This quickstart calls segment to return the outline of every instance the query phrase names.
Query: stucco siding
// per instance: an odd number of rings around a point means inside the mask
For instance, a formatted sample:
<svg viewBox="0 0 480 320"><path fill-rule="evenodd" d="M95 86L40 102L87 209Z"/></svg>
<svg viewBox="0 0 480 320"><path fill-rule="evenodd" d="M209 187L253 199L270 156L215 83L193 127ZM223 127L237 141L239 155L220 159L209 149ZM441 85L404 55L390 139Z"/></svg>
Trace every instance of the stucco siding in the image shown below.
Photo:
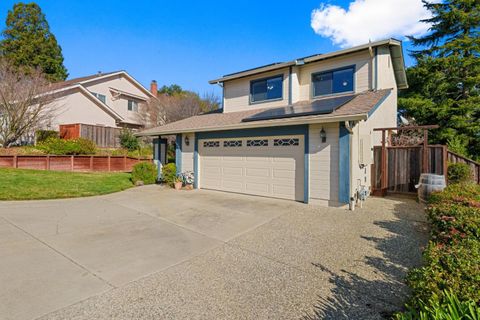
<svg viewBox="0 0 480 320"><path fill-rule="evenodd" d="M77 123L108 126L112 127L116 127L116 122L114 118L104 111L96 104L91 100L95 97L90 98L79 90L71 90L61 97L55 100L56 101L49 106L55 115L49 127L57 131L60 124L68 124Z"/></svg>
<svg viewBox="0 0 480 320"><path fill-rule="evenodd" d="M355 66L354 83L354 89L356 93L362 92L371 89L371 59L368 50L366 50L361 52L342 57L335 58L308 64L302 66L299 70L299 86L298 101L308 100L312 100L312 74L315 73L353 65Z"/></svg>
<svg viewBox="0 0 480 320"><path fill-rule="evenodd" d="M230 81L224 83L224 112L233 112L253 109L275 107L284 106L288 104L288 86L289 88L288 80L288 68L275 71ZM269 102L250 103L250 82L256 79L260 79L278 75L283 75L283 91L282 99Z"/></svg>
<svg viewBox="0 0 480 320"><path fill-rule="evenodd" d="M194 171L194 152L195 136L192 132L188 134L183 134L182 137L182 172L190 171ZM186 135L187 136L188 136L189 141L189 145L186 145L185 140Z"/></svg>
<svg viewBox="0 0 480 320"><path fill-rule="evenodd" d="M309 130L309 174L310 198L334 202L338 202L338 197L339 183L338 179L339 165L339 127L338 123L321 124L310 125ZM327 139L325 143L321 143L320 132L323 127L325 131Z"/></svg>
<svg viewBox="0 0 480 320"><path fill-rule="evenodd" d="M84 85L89 91L105 95L106 97L106 104L112 108L116 112L123 117L125 122L134 123L141 123L137 112L128 110L128 99L139 101L139 104L142 100L127 97L122 95L122 96L115 98L110 89L111 88L117 89L143 98L144 99L149 99L148 95L133 83L121 75L118 75L107 80L102 79Z"/></svg>
<svg viewBox="0 0 480 320"><path fill-rule="evenodd" d="M396 82L389 48L386 46L382 47L378 47L377 50L377 58L376 56L377 62L376 61L377 68L377 89L383 89L396 88Z"/></svg>

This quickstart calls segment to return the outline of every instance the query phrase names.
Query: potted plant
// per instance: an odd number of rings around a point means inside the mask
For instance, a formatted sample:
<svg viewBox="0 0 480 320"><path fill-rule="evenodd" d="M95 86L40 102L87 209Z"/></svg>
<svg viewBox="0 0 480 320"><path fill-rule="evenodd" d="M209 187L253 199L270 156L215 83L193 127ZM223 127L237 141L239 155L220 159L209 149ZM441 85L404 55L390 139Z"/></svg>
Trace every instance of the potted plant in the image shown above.
<svg viewBox="0 0 480 320"><path fill-rule="evenodd" d="M176 190L180 190L182 188L183 184L183 180L181 176L180 175L175 178L174 186Z"/></svg>
<svg viewBox="0 0 480 320"><path fill-rule="evenodd" d="M192 190L193 188L194 179L194 175L192 171L187 171L182 174L183 181L187 190Z"/></svg>

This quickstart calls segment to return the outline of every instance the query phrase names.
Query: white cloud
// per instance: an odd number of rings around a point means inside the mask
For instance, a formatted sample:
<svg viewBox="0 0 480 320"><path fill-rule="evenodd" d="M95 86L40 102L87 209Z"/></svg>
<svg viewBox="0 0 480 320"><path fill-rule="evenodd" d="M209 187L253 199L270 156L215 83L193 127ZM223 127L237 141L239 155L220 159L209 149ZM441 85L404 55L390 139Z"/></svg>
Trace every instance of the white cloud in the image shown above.
<svg viewBox="0 0 480 320"><path fill-rule="evenodd" d="M418 36L424 34L428 31L428 25L418 21L432 16L423 6L421 0L356 0L350 3L347 10L337 5L323 4L319 8L312 11L311 18L311 26L317 34L331 39L333 43L342 47L348 47L386 38L395 37L402 39L407 35L411 35Z"/></svg>

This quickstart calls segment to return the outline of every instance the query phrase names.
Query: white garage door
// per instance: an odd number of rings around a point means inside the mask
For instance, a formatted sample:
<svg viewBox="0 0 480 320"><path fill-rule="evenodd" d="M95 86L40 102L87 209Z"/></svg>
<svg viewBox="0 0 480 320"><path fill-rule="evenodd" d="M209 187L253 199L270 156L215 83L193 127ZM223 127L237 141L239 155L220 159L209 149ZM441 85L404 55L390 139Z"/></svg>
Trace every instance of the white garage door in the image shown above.
<svg viewBox="0 0 480 320"><path fill-rule="evenodd" d="M200 172L199 183L200 188L234 192L303 201L304 183L304 136L283 136L281 137L264 137L244 138L199 140L199 152Z"/></svg>

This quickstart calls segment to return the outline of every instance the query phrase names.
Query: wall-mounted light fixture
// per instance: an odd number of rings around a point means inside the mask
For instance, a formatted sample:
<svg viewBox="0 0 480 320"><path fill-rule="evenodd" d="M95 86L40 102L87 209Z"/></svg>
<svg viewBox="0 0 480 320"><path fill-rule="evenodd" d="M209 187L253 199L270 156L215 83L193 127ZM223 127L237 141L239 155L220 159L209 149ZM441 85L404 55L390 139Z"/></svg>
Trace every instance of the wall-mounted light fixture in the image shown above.
<svg viewBox="0 0 480 320"><path fill-rule="evenodd" d="M321 142L324 143L326 142L326 132L322 126L321 132L320 130L320 134Z"/></svg>
<svg viewBox="0 0 480 320"><path fill-rule="evenodd" d="M189 141L190 143L188 136L189 135L186 135L184 141L186 146L189 146Z"/></svg>

